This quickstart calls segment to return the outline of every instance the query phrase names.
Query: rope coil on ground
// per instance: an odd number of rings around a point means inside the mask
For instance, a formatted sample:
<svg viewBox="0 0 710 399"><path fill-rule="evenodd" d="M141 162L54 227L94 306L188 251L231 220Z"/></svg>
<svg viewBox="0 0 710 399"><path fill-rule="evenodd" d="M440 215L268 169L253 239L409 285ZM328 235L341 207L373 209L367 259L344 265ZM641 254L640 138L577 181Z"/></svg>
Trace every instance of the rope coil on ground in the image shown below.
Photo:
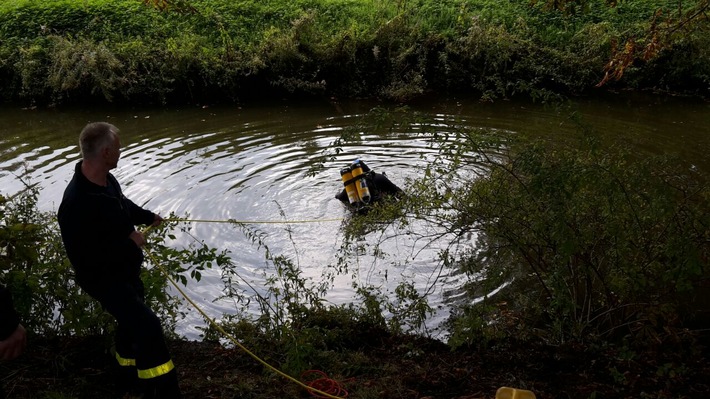
<svg viewBox="0 0 710 399"><path fill-rule="evenodd" d="M326 396L321 396L318 392L323 392L344 398L348 397L348 393L343 387L340 382L330 378L323 372L319 370L307 370L300 375L305 381L307 376L316 374L317 377L307 382L308 386L314 389L309 391L313 397L319 398L323 398Z"/></svg>

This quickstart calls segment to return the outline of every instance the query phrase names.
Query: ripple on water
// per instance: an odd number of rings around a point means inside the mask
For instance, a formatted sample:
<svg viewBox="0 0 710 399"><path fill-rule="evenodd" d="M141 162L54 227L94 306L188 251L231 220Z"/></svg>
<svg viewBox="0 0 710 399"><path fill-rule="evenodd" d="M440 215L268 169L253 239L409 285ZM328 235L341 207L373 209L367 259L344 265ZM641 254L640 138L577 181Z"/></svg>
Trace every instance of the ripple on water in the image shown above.
<svg viewBox="0 0 710 399"><path fill-rule="evenodd" d="M17 177L25 167L33 180L43 188L39 204L44 211L56 209L78 158L77 135L87 120L109 120L122 130L123 155L115 174L129 197L139 204L165 215L170 213L202 220L235 220L251 222L250 227L264 233L271 252L290 256L305 277L318 282L334 263L342 240L340 219L348 215L334 196L341 188L339 169L359 157L376 171L385 172L398 186L417 176L437 155L431 144L435 134L447 134L463 126L508 134L520 131L554 138L567 137L573 129L569 120L536 107L505 102L494 107L478 104L446 104L427 111L435 123L411 125L415 132L364 128L360 109L346 115L331 106L229 108L144 111L139 114L114 110L79 111L58 114L50 112L20 113L0 110L0 118L7 122L0 137L0 189L5 193L15 193L24 186ZM412 237L391 229L379 237L392 237L381 243L386 256L372 256L375 237L366 237L364 253L351 261L356 281L378 287L390 295L400 281L413 281L420 292L431 290L431 306L444 308L428 325L435 328L447 315L445 301L466 299L456 288L463 277L438 267L437 247L424 247ZM610 108L582 106L583 111L593 115L603 131L652 138L658 145L651 151L662 152L677 150L701 166L708 166L705 157L710 130L710 110L700 105L695 113L685 110L658 120L659 106L629 107L634 111L620 112L618 104ZM228 223L190 223L190 234L214 248L229 250L242 280L239 289L265 295L264 279L275 271L264 258L264 252L251 243L240 229ZM187 290L213 317L236 311L232 301L212 301L219 296L222 283L218 269L205 272L200 283L189 283ZM333 303L347 303L354 300L351 274L335 277L335 287L326 298ZM195 327L205 324L193 312L178 331L193 339L200 333ZM342 144L336 153L332 147L335 140L348 129L360 129L361 141ZM423 233L434 227L416 221L412 227ZM179 235L175 245L188 245L193 238ZM310 223L291 223L287 221L314 221Z"/></svg>

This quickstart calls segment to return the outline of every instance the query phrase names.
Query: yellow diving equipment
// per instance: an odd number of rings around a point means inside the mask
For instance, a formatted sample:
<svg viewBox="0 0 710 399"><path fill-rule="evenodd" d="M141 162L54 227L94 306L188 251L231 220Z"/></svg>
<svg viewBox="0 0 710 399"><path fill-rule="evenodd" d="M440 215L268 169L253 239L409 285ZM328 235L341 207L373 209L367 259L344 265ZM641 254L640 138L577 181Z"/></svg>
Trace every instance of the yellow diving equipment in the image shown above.
<svg viewBox="0 0 710 399"><path fill-rule="evenodd" d="M350 166L344 168L340 170L342 180L349 200L349 204L354 205L361 201L356 188L356 184L352 174Z"/></svg>
<svg viewBox="0 0 710 399"><path fill-rule="evenodd" d="M366 204L370 202L371 197L370 192L365 179L362 168L359 158L353 162L351 166L352 176L356 181L357 194L362 202Z"/></svg>
<svg viewBox="0 0 710 399"><path fill-rule="evenodd" d="M535 395L532 391L512 388L506 387L502 387L497 390L496 394L495 399L536 399Z"/></svg>

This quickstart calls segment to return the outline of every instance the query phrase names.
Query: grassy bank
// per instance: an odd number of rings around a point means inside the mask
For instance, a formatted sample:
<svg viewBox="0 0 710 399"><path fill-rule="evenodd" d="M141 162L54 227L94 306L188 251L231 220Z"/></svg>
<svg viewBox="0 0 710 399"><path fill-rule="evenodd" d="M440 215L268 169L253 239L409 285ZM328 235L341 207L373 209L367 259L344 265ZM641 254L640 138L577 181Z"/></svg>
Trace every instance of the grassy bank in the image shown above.
<svg viewBox="0 0 710 399"><path fill-rule="evenodd" d="M377 0L348 1L338 0L258 1L190 0L191 11L159 10L136 0L53 0L49 1L11 0L0 3L0 98L4 101L38 104L107 101L118 103L210 103L286 95L368 97L405 101L431 93L464 93L492 99L521 95L541 99L594 92L617 48L622 48L630 37L642 42L656 10L678 7L665 1L622 2L614 8L594 2L586 12L566 13L524 0L504 2L485 0L460 0L393 2ZM637 60L625 67L621 81L610 81L604 89L649 89L707 96L710 79L710 38L690 30L649 61Z"/></svg>
<svg viewBox="0 0 710 399"><path fill-rule="evenodd" d="M493 399L498 388L508 386L532 390L538 398L562 399L629 398L687 399L707 397L710 368L702 354L662 350L656 356L645 356L629 359L627 354L613 351L597 352L583 351L573 345L557 346L532 345L528 343L501 343L484 350L451 350L440 343L426 339L353 330L348 332L351 346L346 348L324 348L317 353L323 361L311 366L326 376L321 386L337 388L329 391L339 396L356 399ZM107 350L111 343L102 337L77 337L61 339L32 339L25 355L11 363L0 363L0 372L8 371L9 377L3 380L10 398L87 399L116 397L115 360ZM313 398L305 389L286 379L269 372L238 349L227 349L213 342L170 341L169 345L179 374L184 399L242 399ZM268 361L277 364L281 355L277 345L266 351L262 346L253 349ZM293 374L306 384L324 377L311 373ZM685 373L677 374L672 371L679 363L687 367Z"/></svg>

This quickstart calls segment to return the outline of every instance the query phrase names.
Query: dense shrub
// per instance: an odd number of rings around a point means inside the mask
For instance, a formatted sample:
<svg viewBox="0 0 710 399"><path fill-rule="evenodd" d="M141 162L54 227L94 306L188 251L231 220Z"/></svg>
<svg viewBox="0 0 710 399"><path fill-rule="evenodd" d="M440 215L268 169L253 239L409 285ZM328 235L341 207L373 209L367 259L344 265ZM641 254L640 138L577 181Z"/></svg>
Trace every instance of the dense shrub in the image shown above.
<svg viewBox="0 0 710 399"><path fill-rule="evenodd" d="M23 323L28 330L34 333L47 336L67 334L94 334L106 331L110 326L109 320L103 313L99 305L81 292L72 279L73 272L69 263L66 259L56 219L52 215L38 211L36 207L37 189L30 186L25 190L10 198L0 196L0 280L12 293L14 302Z"/></svg>
<svg viewBox="0 0 710 399"><path fill-rule="evenodd" d="M663 343L686 344L707 325L704 285L710 275L708 229L710 225L710 191L706 177L693 166L671 156L642 154L613 138L593 132L577 118L580 134L558 141L508 134L499 130L451 126L443 133L438 126L442 123L410 113L374 113L375 126L361 127L358 131L376 131L377 126L408 126L431 140L439 151L439 158L428 161L426 170L407 185L408 196L399 201L375 207L366 215L347 223L344 250L357 251L358 238L370 233L375 225L383 241L402 235L426 247L439 247L441 275L454 276L462 288L446 293L451 296L450 345L484 345L491 340L532 340L557 345L573 342L584 346L625 345L649 348ZM426 296L401 301L409 305L409 326L417 326L415 309L426 304ZM364 297L377 299L377 293L365 290ZM350 139L344 135L338 145Z"/></svg>
<svg viewBox="0 0 710 399"><path fill-rule="evenodd" d="M623 338L636 344L651 345L680 338L697 311L689 299L700 293L698 283L709 274L707 261L710 250L706 237L710 222L709 191L702 176L678 160L667 157L636 158L620 144L601 143L596 136L583 136L577 146L558 143L509 140L505 143L505 157L483 155L489 172L484 176L454 187L447 185L427 200L418 199L416 203L437 204L441 216L461 238L475 233L476 247L466 255L449 261L471 277L470 289L484 304L461 308L461 316L455 323L453 342L463 342L475 337L474 331L490 336L534 337L557 343L573 340L592 341L600 339L619 342ZM481 139L466 135L456 145L467 150L446 153L463 154L470 151L491 151L481 146ZM419 183L432 187L433 181L426 179Z"/></svg>
<svg viewBox="0 0 710 399"><path fill-rule="evenodd" d="M34 1L18 0L0 4L0 73L3 77L0 90L6 100L57 103L102 99L115 102L217 102L280 93L374 97L405 101L432 92L470 92L488 99L520 95L540 98L581 93L593 89L609 68L611 55L622 54L627 39L640 38L638 52L653 38L664 34L663 51L658 59L648 63L638 53L621 64L629 77L620 84L633 88L655 88L707 95L708 55L705 50L708 36L701 33L706 20L696 19L686 35L672 35L672 26L650 31L655 10L667 4L622 2L615 7L588 2L583 13L549 9L547 2L432 1L397 2L325 1L256 1L199 0L189 1L192 12L162 11L137 0ZM107 66L93 63L95 52ZM77 54L69 58L67 50L74 45Z"/></svg>

